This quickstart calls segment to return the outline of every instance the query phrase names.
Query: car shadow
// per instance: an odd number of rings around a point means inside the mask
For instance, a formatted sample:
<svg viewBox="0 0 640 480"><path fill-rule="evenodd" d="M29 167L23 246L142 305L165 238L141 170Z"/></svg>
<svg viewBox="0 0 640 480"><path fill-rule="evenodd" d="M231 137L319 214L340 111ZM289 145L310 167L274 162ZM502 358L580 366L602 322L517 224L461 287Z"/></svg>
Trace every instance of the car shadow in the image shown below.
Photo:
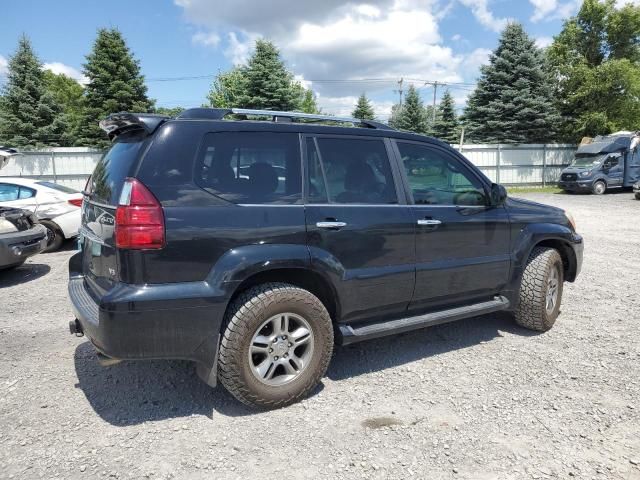
<svg viewBox="0 0 640 480"><path fill-rule="evenodd" d="M202 382L197 376L193 364L185 361L138 361L124 362L108 367L99 366L93 346L87 341L77 346L74 358L78 382L76 387L82 390L94 411L104 420L115 426L126 426L172 418L200 415L212 418L214 413L235 417L256 414L261 412L245 406L233 397L221 385L213 389ZM337 348L326 376L335 382L373 371L380 371L454 350L465 348L500 337L502 331L523 335L535 335L535 333L515 326L512 319L502 314L493 314L408 333ZM321 383L312 395L318 394L323 388Z"/></svg>
<svg viewBox="0 0 640 480"><path fill-rule="evenodd" d="M532 336L540 334L516 325L510 314L500 312L471 318L396 335L350 345L337 349L326 376L335 381L341 380L371 372L384 370L445 353L470 347L502 337L502 332L525 336Z"/></svg>
<svg viewBox="0 0 640 480"><path fill-rule="evenodd" d="M34 263L26 263L18 267L7 270L0 270L0 288L15 286L35 280L49 273L51 269L49 265Z"/></svg>

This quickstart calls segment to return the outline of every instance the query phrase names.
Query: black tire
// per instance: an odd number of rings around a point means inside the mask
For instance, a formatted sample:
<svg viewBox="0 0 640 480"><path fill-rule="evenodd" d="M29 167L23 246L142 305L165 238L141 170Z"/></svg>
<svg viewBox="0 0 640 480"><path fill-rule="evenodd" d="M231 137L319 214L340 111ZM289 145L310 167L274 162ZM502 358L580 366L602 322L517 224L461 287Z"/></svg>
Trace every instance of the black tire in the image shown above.
<svg viewBox="0 0 640 480"><path fill-rule="evenodd" d="M596 195L601 195L605 193L607 188L606 183L601 180L597 180L592 186L592 193Z"/></svg>
<svg viewBox="0 0 640 480"><path fill-rule="evenodd" d="M225 319L225 325L218 357L218 374L220 381L232 395L242 402L250 406L264 408L280 408L294 403L308 395L319 382L326 371L332 355L334 340L333 327L330 316L322 302L308 291L286 283L266 283L249 289L241 293L229 307ZM294 379L282 385L275 386L262 383L252 370L252 359L249 355L252 339L260 327L269 319L285 312L290 312L305 319L312 331L312 350L307 364Z"/></svg>
<svg viewBox="0 0 640 480"><path fill-rule="evenodd" d="M636 193L635 194L635 198L636 200L640 200L640 192Z"/></svg>
<svg viewBox="0 0 640 480"><path fill-rule="evenodd" d="M558 251L552 248L536 247L532 252L526 264L521 283L518 308L515 313L515 319L518 324L529 329L542 332L547 331L552 328L559 314L563 291L564 271L562 259ZM552 309L548 309L547 298L550 279L555 268L557 276L557 297Z"/></svg>
<svg viewBox="0 0 640 480"><path fill-rule="evenodd" d="M47 230L47 245L41 253L47 253L52 252L57 250L61 247L64 240L64 236L62 232L58 226L54 223L50 221L46 220L39 221Z"/></svg>

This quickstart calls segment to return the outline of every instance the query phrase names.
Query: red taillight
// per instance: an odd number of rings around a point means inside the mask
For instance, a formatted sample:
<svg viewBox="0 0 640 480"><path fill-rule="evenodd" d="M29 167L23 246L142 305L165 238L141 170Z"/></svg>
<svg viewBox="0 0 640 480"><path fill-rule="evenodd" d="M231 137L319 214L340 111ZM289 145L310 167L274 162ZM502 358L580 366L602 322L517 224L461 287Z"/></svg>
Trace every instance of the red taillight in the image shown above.
<svg viewBox="0 0 640 480"><path fill-rule="evenodd" d="M116 212L115 221L115 233L116 247L126 249L158 249L164 247L165 239L164 219L161 205L153 195L142 183L135 179L128 178L125 181Z"/></svg>
<svg viewBox="0 0 640 480"><path fill-rule="evenodd" d="M75 206L80 207L82 206L82 203L83 199L81 198L77 199L72 199L68 200L68 203Z"/></svg>

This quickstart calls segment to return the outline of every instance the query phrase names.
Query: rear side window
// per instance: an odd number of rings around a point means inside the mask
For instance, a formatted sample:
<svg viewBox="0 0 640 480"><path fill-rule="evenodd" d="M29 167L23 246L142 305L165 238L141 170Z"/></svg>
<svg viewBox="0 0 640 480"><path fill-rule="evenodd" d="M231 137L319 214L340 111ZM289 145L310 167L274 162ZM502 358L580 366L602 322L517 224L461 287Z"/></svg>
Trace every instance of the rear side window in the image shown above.
<svg viewBox="0 0 640 480"><path fill-rule="evenodd" d="M32 189L25 187L12 184L0 184L0 202L7 201L13 201L21 199L25 199L34 197L36 192Z"/></svg>
<svg viewBox="0 0 640 480"><path fill-rule="evenodd" d="M110 149L97 164L89 180L87 187L89 193L92 194L92 200L111 205L118 205L119 196L125 179L129 175L141 149L144 139L143 135L137 134L121 135Z"/></svg>
<svg viewBox="0 0 640 480"><path fill-rule="evenodd" d="M334 203L347 204L351 203L368 204L397 204L397 197L392 173L384 141L380 139L365 139L330 137L318 137L315 143L308 139L306 146L309 169L308 189L310 203Z"/></svg>
<svg viewBox="0 0 640 480"><path fill-rule="evenodd" d="M207 134L199 153L196 168L196 181L203 188L218 196L234 203L277 204L292 204L301 203L301 192L302 182L298 135L291 133L255 132L223 132Z"/></svg>

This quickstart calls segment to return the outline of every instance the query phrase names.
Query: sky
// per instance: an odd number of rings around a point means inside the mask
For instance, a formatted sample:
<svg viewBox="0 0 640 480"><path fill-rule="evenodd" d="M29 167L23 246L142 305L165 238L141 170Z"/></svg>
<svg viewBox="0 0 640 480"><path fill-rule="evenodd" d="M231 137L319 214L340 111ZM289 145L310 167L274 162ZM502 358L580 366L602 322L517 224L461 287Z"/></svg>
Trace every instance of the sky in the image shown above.
<svg viewBox="0 0 640 480"><path fill-rule="evenodd" d="M161 106L197 107L204 103L215 73L245 62L257 37L271 40L280 48L287 66L306 87L313 90L323 111L335 115L348 115L352 110L358 95L365 93L372 99L377 117L385 121L399 96L399 79L405 92L410 83L416 86L425 102L432 102L434 89L428 82L447 82L459 108L463 107L483 64L496 46L501 29L511 20L520 22L541 47L547 46L561 29L563 19L576 13L581 0L371 0L367 1L315 0L90 0L5 0L0 8L2 23L0 39L0 84L6 74L7 62L23 32L29 37L44 67L58 73L64 73L83 83L82 66L100 27L119 28L140 64L148 86L148 94ZM437 92L438 99L446 87L439 86Z"/></svg>

